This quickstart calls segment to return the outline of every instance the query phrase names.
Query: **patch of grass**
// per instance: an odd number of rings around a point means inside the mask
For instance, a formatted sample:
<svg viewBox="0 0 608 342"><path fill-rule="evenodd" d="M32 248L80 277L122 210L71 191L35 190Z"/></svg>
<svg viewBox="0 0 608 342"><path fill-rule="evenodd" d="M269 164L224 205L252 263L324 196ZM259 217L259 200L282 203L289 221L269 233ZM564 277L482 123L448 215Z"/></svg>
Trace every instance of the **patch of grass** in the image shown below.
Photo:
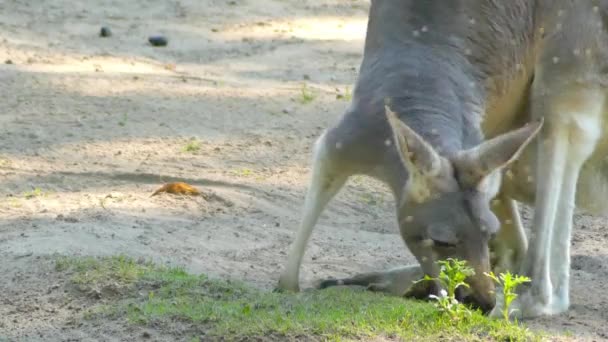
<svg viewBox="0 0 608 342"><path fill-rule="evenodd" d="M300 93L297 99L299 103L303 104L307 104L312 102L316 98L316 94L305 84L307 83L303 83L300 90Z"/></svg>
<svg viewBox="0 0 608 342"><path fill-rule="evenodd" d="M237 169L232 171L233 174L238 176L245 177L249 177L253 175L254 174L252 170L247 168L240 168L242 169Z"/></svg>
<svg viewBox="0 0 608 342"><path fill-rule="evenodd" d="M10 198L8 201L9 206L16 208L20 208L24 206L23 205L18 198Z"/></svg>
<svg viewBox="0 0 608 342"><path fill-rule="evenodd" d="M185 145L182 149L183 152L188 152L192 153L197 152L201 149L201 142L197 140L193 139Z"/></svg>
<svg viewBox="0 0 608 342"><path fill-rule="evenodd" d="M371 206L378 205L383 205L384 203L384 199L382 196L369 193L365 193L361 195L361 201L362 201L366 204Z"/></svg>
<svg viewBox="0 0 608 342"><path fill-rule="evenodd" d="M34 190L24 192L23 195L23 196L25 199L29 199L38 197L42 197L48 195L40 188L37 187L33 189Z"/></svg>
<svg viewBox="0 0 608 342"><path fill-rule="evenodd" d="M541 337L520 325L488 318L475 311L466 321L454 322L441 313L431 304L362 291L336 288L292 294L267 292L255 289L238 282L211 279L204 275L192 275L179 268L170 268L137 262L122 256L98 259L88 258L83 259L61 258L57 260L56 269L63 272L72 272L73 282L91 284L111 280L129 286L130 292L111 305L97 311L105 315L111 313L116 320L127 317L130 323L160 326L177 322L190 327L192 331L205 331L205 338L220 337L228 340L269 336L298 337L307 336L324 340L356 339L367 340L378 338L425 341L445 340L460 341L498 341L537 340Z"/></svg>
<svg viewBox="0 0 608 342"><path fill-rule="evenodd" d="M156 269L152 264L145 262L141 263L122 255L109 258L100 259L91 257L81 258L77 258L61 257L56 260L55 267L57 271L73 270L74 274L72 280L74 283L84 285L94 285L104 281L113 281L125 285L131 284L140 279L143 275Z"/></svg>
<svg viewBox="0 0 608 342"><path fill-rule="evenodd" d="M128 116L125 112L125 115L124 113L122 119L118 121L118 125L122 127L126 126L126 124L128 120Z"/></svg>
<svg viewBox="0 0 608 342"><path fill-rule="evenodd" d="M11 160L7 159L0 157L0 167L8 167L12 166Z"/></svg>
<svg viewBox="0 0 608 342"><path fill-rule="evenodd" d="M352 93L349 87L347 86L346 86L343 92L339 90L341 89L336 88L337 95L336 93L336 99L341 99L347 101L351 101L352 99Z"/></svg>

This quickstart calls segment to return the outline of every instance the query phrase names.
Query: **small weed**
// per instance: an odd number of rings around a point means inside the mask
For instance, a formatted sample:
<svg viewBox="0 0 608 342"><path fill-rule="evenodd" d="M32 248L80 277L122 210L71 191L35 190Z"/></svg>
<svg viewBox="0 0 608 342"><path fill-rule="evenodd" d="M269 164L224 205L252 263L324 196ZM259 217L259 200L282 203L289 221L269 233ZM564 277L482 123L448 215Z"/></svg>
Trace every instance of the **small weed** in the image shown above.
<svg viewBox="0 0 608 342"><path fill-rule="evenodd" d="M132 284L137 280L145 273L151 271L151 264L146 262L138 262L130 258L122 255L109 258L99 259L93 257L79 258L60 257L55 260L55 269L58 271L64 271L70 269L76 271L71 280L76 284L88 286L106 282L117 282L124 285Z"/></svg>
<svg viewBox="0 0 608 342"><path fill-rule="evenodd" d="M381 205L384 203L383 198L379 196L374 196L373 194L367 193L363 193L365 194L361 195L361 200L368 205L372 206L375 205Z"/></svg>
<svg viewBox="0 0 608 342"><path fill-rule="evenodd" d="M0 157L0 167L10 167L11 165L11 161L9 159L5 159Z"/></svg>
<svg viewBox="0 0 608 342"><path fill-rule="evenodd" d="M303 83L300 90L300 96L298 97L298 101L302 104L307 104L312 102L316 98L316 94L305 84L307 83Z"/></svg>
<svg viewBox="0 0 608 342"><path fill-rule="evenodd" d="M253 175L253 171L251 169L245 168L241 168L243 169L239 169L232 171L233 174L238 176L245 177L249 177Z"/></svg>
<svg viewBox="0 0 608 342"><path fill-rule="evenodd" d="M502 311L503 317L505 321L509 321L509 317L512 312L510 309L511 304L518 296L515 292L516 288L520 285L531 281L530 277L512 274L508 271L505 273L501 273L498 277L492 272L484 274L489 277L495 281L499 287L502 287L503 293L503 302Z"/></svg>
<svg viewBox="0 0 608 342"><path fill-rule="evenodd" d="M38 188L34 188L33 190L29 191L23 193L23 197L26 199L30 199L32 198L45 196L47 195L42 189Z"/></svg>
<svg viewBox="0 0 608 342"><path fill-rule="evenodd" d="M197 152L201 149L201 142L193 139L185 145L182 149L183 152L188 152L192 153Z"/></svg>
<svg viewBox="0 0 608 342"><path fill-rule="evenodd" d="M21 208L23 205L18 198L11 198L8 202L11 207L17 208Z"/></svg>
<svg viewBox="0 0 608 342"><path fill-rule="evenodd" d="M362 187L364 186L366 181L366 176L356 175L350 178L349 181L352 185L358 187Z"/></svg>
<svg viewBox="0 0 608 342"><path fill-rule="evenodd" d="M126 126L126 124L128 120L128 116L126 113L124 114L122 119L118 121L118 125L122 127Z"/></svg>
<svg viewBox="0 0 608 342"><path fill-rule="evenodd" d="M340 92L340 91L337 87L336 89L337 93L336 95L336 99L341 99L347 101L351 101L352 99L352 94L350 89L347 85L344 90L344 92Z"/></svg>
<svg viewBox="0 0 608 342"><path fill-rule="evenodd" d="M448 314L452 320L456 321L465 319L471 316L471 311L463 304L458 302L455 296L456 289L462 286L469 287L465 282L466 278L475 274L473 269L466 265L466 261L461 261L456 259L448 258L447 260L437 262L440 266L440 272L438 278L433 278L427 275L420 281L438 281L442 287L439 296L433 295L429 296L436 300L436 306L440 312Z"/></svg>

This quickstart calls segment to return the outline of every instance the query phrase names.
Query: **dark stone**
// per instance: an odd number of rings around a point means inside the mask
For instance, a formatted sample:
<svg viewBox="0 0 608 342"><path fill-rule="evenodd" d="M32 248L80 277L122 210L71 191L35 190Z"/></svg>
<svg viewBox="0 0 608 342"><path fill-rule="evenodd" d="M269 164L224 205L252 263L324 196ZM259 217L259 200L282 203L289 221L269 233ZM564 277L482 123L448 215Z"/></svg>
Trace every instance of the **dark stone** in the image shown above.
<svg viewBox="0 0 608 342"><path fill-rule="evenodd" d="M99 35L101 36L99 37L108 37L112 36L112 32L110 28L103 26L105 27L101 27Z"/></svg>
<svg viewBox="0 0 608 342"><path fill-rule="evenodd" d="M165 46L168 44L168 40L166 37L162 36L158 35L160 36L152 36L148 38L149 43L154 46L161 47L161 46Z"/></svg>

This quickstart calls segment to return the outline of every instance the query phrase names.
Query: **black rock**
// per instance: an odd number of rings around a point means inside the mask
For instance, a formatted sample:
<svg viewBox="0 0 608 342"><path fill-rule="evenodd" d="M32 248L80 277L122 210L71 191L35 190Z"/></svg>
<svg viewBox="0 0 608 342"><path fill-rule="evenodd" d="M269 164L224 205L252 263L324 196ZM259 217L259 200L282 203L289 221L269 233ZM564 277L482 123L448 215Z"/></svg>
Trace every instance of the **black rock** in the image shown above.
<svg viewBox="0 0 608 342"><path fill-rule="evenodd" d="M103 26L105 27L101 27L99 35L101 36L99 37L110 37L112 34L111 28Z"/></svg>
<svg viewBox="0 0 608 342"><path fill-rule="evenodd" d="M148 42L149 41L151 45L156 46L165 46L168 44L168 40L166 37L162 36L158 35L160 36L152 36L148 38Z"/></svg>

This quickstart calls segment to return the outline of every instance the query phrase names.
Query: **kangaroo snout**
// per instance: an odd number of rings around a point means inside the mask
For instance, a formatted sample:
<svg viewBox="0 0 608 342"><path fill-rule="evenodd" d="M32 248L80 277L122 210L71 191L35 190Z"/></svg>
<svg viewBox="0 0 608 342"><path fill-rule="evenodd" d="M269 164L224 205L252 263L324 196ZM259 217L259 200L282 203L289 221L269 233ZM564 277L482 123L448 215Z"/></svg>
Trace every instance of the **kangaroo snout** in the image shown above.
<svg viewBox="0 0 608 342"><path fill-rule="evenodd" d="M465 291L464 298L458 300L479 309L484 313L490 312L496 305L495 286L494 282L482 272L483 273L478 273L466 280L470 287L469 291Z"/></svg>

